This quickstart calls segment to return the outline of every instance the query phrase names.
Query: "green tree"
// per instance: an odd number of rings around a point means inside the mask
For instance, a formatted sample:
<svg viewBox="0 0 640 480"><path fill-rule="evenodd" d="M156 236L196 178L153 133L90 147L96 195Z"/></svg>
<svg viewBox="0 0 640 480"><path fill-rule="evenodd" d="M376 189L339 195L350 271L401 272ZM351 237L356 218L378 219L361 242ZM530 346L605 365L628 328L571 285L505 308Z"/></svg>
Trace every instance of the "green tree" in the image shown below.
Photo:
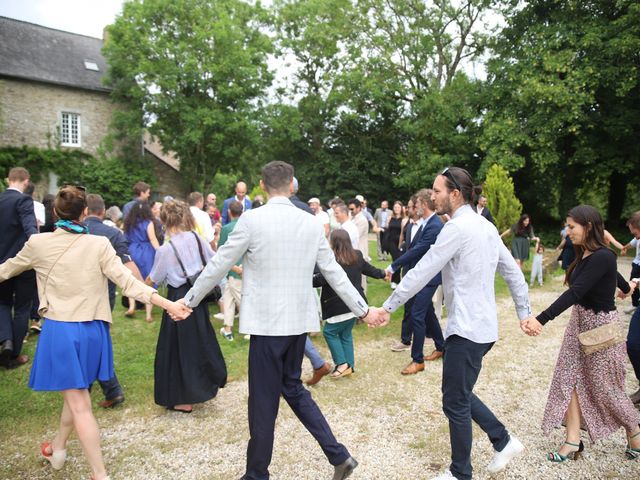
<svg viewBox="0 0 640 480"><path fill-rule="evenodd" d="M464 73L464 69L482 57L493 28L486 22L490 12L501 10L506 2L482 0L425 2L416 0L366 0L357 3L362 15L370 21L362 34L363 50L367 51L367 60L361 64L361 86L356 95L370 95L370 103L389 107L390 102L395 101L402 117L397 125L402 147L395 154L395 185L413 190L431 184L437 171L448 165L457 165L475 172L480 162L477 141L480 117L481 84Z"/></svg>
<svg viewBox="0 0 640 480"><path fill-rule="evenodd" d="M499 163L512 172L517 189L530 212L559 219L571 206L584 201L594 201L593 194L599 194L609 220L618 221L625 205L627 193L640 180L640 145L636 140L640 135L640 80L638 54L640 50L640 4L634 0L531 0L506 20L508 24L494 45L496 55L488 64L490 91L482 141L486 165Z"/></svg>
<svg viewBox="0 0 640 480"><path fill-rule="evenodd" d="M495 164L488 169L486 178L483 185L483 194L487 199L487 206L491 212L495 222L498 231L502 232L517 222L522 212L522 204L515 195L514 184L506 169L499 165Z"/></svg>
<svg viewBox="0 0 640 480"><path fill-rule="evenodd" d="M217 172L237 172L248 175L260 161L260 142L258 128L254 118L272 78L267 66L267 56L272 50L271 42L264 29L268 19L267 14L260 6L237 0L133 0L124 4L122 13L108 29L109 36L103 51L110 66L106 81L113 89L112 98L125 106L114 114L114 128L124 137L139 138L145 128L160 141L165 149L175 151L181 160L181 172L193 185L206 190Z"/></svg>

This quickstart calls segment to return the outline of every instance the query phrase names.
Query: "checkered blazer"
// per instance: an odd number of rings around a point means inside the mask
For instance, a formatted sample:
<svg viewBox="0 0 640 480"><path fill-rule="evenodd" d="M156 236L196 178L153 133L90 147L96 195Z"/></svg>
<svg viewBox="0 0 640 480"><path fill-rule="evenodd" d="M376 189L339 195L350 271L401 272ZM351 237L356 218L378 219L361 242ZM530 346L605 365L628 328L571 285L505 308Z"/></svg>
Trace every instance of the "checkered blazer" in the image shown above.
<svg viewBox="0 0 640 480"><path fill-rule="evenodd" d="M227 241L210 260L203 272L184 298L188 306L198 305L214 284L218 283L241 257L243 269L242 296L240 315L240 332L244 334L271 336L297 335L320 330L315 293L312 286L312 277L316 263L326 280L356 316L364 315L368 309L366 303L353 286L342 268L335 260L334 255L324 235L324 229L315 217L297 208L286 197L272 197L266 205L243 213Z"/></svg>

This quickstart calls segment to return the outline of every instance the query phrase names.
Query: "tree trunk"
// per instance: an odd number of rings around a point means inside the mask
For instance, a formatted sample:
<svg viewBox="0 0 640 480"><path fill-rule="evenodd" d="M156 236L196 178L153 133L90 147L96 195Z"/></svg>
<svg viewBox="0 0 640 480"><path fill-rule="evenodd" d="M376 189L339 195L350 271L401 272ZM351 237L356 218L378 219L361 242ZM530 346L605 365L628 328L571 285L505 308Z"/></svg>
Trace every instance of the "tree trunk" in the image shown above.
<svg viewBox="0 0 640 480"><path fill-rule="evenodd" d="M626 196L627 183L628 175L626 175L617 171L613 171L610 176L609 181L609 189L608 204L607 219L610 225L620 226L624 226L624 219L621 218Z"/></svg>

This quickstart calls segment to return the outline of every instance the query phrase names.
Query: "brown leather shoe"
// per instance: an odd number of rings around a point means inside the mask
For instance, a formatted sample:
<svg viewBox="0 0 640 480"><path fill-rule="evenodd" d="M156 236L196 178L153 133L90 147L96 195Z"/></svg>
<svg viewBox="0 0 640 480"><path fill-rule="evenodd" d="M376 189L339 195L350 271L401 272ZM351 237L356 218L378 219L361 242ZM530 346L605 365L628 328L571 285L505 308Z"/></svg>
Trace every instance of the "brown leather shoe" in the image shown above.
<svg viewBox="0 0 640 480"><path fill-rule="evenodd" d="M424 371L425 367L424 363L416 363L412 361L401 371L402 376L403 375L409 375L416 374L419 372Z"/></svg>
<svg viewBox="0 0 640 480"><path fill-rule="evenodd" d="M317 384L323 377L331 372L331 368L328 363L324 363L322 367L314 370L313 375L310 379L306 381L306 385L311 386Z"/></svg>
<svg viewBox="0 0 640 480"><path fill-rule="evenodd" d="M125 399L123 395L120 395L110 400L106 400L106 399L98 403L99 406L106 409L109 408L113 408L123 403Z"/></svg>
<svg viewBox="0 0 640 480"><path fill-rule="evenodd" d="M442 357L443 356L443 352L436 350L435 350L429 355L424 357L424 360L427 361L433 361L438 359Z"/></svg>

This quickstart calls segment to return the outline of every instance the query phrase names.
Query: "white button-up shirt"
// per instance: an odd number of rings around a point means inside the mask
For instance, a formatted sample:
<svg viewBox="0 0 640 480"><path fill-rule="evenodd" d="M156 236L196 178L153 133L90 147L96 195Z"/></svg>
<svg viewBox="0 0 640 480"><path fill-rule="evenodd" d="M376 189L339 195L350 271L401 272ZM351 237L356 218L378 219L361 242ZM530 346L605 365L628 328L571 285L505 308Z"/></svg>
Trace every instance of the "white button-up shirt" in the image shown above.
<svg viewBox="0 0 640 480"><path fill-rule="evenodd" d="M498 341L498 331L494 284L496 269L508 284L515 304L518 317L521 321L531 314L528 296L528 288L522 272L500 238L495 226L473 210L468 204L457 209L450 221L446 222L435 243L413 269L408 272L393 293L382 306L389 312L393 312L422 289L438 272L442 272L444 297L448 312L448 320L444 336L457 335L477 343L488 343Z"/></svg>

